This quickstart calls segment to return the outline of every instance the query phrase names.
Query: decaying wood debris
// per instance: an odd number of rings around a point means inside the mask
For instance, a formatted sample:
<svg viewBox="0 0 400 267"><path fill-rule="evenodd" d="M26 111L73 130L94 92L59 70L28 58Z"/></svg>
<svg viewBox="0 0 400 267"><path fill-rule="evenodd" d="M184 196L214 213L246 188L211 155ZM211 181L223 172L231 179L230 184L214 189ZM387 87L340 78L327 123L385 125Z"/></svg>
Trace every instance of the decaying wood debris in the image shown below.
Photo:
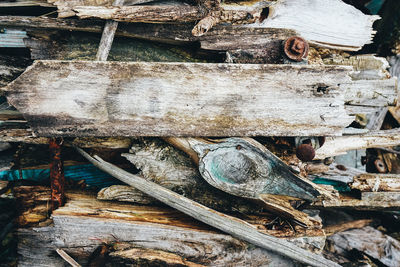
<svg viewBox="0 0 400 267"><path fill-rule="evenodd" d="M398 77L400 73L400 6L396 0L225 1L211 0L192 1L114 0L18 0L0 2L0 264L28 266L121 266L299 266L303 264L314 266L364 265L397 266L400 261L399 245L400 173L400 105Z"/></svg>

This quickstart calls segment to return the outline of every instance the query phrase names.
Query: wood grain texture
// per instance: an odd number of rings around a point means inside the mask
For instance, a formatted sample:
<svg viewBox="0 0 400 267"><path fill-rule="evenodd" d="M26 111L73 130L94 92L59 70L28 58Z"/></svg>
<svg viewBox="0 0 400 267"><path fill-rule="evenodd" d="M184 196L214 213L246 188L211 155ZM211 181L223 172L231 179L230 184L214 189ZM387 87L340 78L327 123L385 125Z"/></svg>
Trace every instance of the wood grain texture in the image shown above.
<svg viewBox="0 0 400 267"><path fill-rule="evenodd" d="M352 135L337 137L327 137L324 145L316 151L315 159L322 159L338 155L344 154L348 151L357 149L361 149L379 147L390 147L400 145L400 132L398 128L394 128L396 129L388 130L372 131L368 133L361 135Z"/></svg>
<svg viewBox="0 0 400 267"><path fill-rule="evenodd" d="M397 78L390 78L392 79L378 80L358 80L354 81L350 86L348 86L345 94L346 104L356 105L373 106L381 107L382 106L391 106L396 105L397 100L398 96L397 87Z"/></svg>
<svg viewBox="0 0 400 267"><path fill-rule="evenodd" d="M243 265L262 266L266 264L283 264L283 266L298 266L296 263L266 250L251 246L247 243L215 230L188 217L181 213L166 207L149 207L105 201L99 201L86 192L80 191L67 192L68 200L65 206L55 211L53 215L53 224L47 227L39 226L33 228L20 228L18 232L19 244L18 248L19 256L19 266L65 266L65 262L54 252L58 248L62 248L79 263L86 267L90 255L103 241L114 246L116 252L112 257L114 261L120 257L126 259L126 255L132 248L155 249L171 253L176 253L193 262L209 266ZM324 245L325 236L321 234L317 236L308 234L307 237L282 238L311 250L320 251ZM31 205L39 200L43 201L48 200L50 195L47 188L46 194L40 194L40 198L31 194L27 195L24 200ZM24 187L33 192L38 193L37 187ZM274 232L279 236L279 231Z"/></svg>
<svg viewBox="0 0 400 267"><path fill-rule="evenodd" d="M367 255L372 258L379 264L390 267L395 267L399 266L400 258L400 242L391 236L383 234L382 232L370 226L359 229L353 229L330 236L328 240L330 241L332 251L340 255L348 255L349 252L355 250Z"/></svg>
<svg viewBox="0 0 400 267"><path fill-rule="evenodd" d="M378 211L384 211L382 210L392 211L396 211L400 209L400 192L361 192L361 198L349 197L341 197L339 201L337 200L332 201L326 200L319 202L315 202L310 206L317 208L332 208L336 209L338 208L342 209L355 210Z"/></svg>
<svg viewBox="0 0 400 267"><path fill-rule="evenodd" d="M320 266L320 265L336 267L339 265L323 257L300 248L288 242L263 233L242 220L213 210L151 182L147 181L139 176L131 174L103 160L99 156L92 157L81 149L76 149L88 160L97 167L118 179L148 194L171 207L180 211L196 219L213 227L240 239L246 241L262 248L266 249L294 260L314 266Z"/></svg>
<svg viewBox="0 0 400 267"><path fill-rule="evenodd" d="M266 135L287 136L340 135L343 128L351 123L352 118L347 115L343 106L343 86L350 82L347 74L350 69L346 67L324 66L265 65L173 63L75 62L66 61L37 61L5 89L9 102L22 112L32 127L35 134L42 136L245 136Z"/></svg>
<svg viewBox="0 0 400 267"><path fill-rule="evenodd" d="M118 7L96 6L79 6L72 8L77 16L83 19L88 18L98 18L129 22L145 22L150 23L193 22L199 20L204 16L199 7L191 6L156 5L152 6L124 6Z"/></svg>
<svg viewBox="0 0 400 267"><path fill-rule="evenodd" d="M47 2L57 6L58 12L58 16L59 18L63 18L70 17L75 15L75 13L72 9L76 6L111 6L115 0L47 0ZM142 4L143 3L151 2L154 0L125 0L125 4L128 5Z"/></svg>
<svg viewBox="0 0 400 267"><path fill-rule="evenodd" d="M293 29L310 42L319 46L337 49L352 51L358 50L364 45L371 42L374 32L372 26L373 22L379 18L379 16L369 16L364 14L352 6L346 4L340 0L320 0L308 1L284 0L278 2L274 5L270 6L270 14L268 18L263 21L248 25L247 27L265 27Z"/></svg>
<svg viewBox="0 0 400 267"><path fill-rule="evenodd" d="M181 151L161 140L156 138L146 139L134 142L128 154L123 152L122 156L132 163L136 168L140 170L140 175L147 180L154 182L166 188L183 195L208 207L222 212L233 213L238 212L246 214L257 213L262 212L262 206L241 198L230 195L214 188L206 183L201 176L196 165ZM118 187L115 189L106 189L99 192L98 196L104 199L108 195L117 197L116 193L122 197L128 196L131 202L143 203L142 201L146 199L141 192L134 188L124 192L124 188Z"/></svg>

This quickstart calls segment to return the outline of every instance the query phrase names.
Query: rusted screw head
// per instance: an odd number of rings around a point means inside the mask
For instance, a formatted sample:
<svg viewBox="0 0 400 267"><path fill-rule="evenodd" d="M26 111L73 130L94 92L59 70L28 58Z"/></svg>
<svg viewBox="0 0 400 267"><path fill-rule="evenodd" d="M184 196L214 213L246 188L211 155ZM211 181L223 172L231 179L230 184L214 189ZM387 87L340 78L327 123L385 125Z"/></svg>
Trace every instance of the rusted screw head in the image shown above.
<svg viewBox="0 0 400 267"><path fill-rule="evenodd" d="M386 173L387 171L386 165L385 164L382 160L378 159L377 158L374 162L374 164L376 168L379 173Z"/></svg>
<svg viewBox="0 0 400 267"><path fill-rule="evenodd" d="M311 161L315 156L315 151L313 147L309 144L301 144L296 150L296 156L302 161Z"/></svg>
<svg viewBox="0 0 400 267"><path fill-rule="evenodd" d="M300 62L303 58L307 58L309 49L309 45L308 44L304 39L300 37L295 36L288 38L285 42L284 47L284 51L287 57L292 60Z"/></svg>

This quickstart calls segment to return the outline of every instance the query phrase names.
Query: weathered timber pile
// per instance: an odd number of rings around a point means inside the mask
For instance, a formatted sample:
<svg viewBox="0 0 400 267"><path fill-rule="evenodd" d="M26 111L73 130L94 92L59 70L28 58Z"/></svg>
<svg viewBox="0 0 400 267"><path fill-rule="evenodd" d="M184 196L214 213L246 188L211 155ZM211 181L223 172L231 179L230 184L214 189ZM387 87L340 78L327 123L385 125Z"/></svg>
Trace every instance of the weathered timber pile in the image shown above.
<svg viewBox="0 0 400 267"><path fill-rule="evenodd" d="M185 1L121 0L18 0L0 2L0 266L214 266L400 266L400 99L397 79L400 75L400 3L394 0L312 0L230 1L208 0Z"/></svg>

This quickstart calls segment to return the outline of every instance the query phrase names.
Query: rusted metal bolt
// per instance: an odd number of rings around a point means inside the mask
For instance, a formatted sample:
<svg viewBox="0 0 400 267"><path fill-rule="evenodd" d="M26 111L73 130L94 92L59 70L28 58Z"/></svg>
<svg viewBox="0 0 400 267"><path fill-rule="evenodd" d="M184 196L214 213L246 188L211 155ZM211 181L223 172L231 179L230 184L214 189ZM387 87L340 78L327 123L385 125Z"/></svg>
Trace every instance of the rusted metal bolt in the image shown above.
<svg viewBox="0 0 400 267"><path fill-rule="evenodd" d="M376 168L379 173L386 173L387 171L386 165L385 164L382 160L378 159L377 158L374 162L374 164Z"/></svg>
<svg viewBox="0 0 400 267"><path fill-rule="evenodd" d="M302 144L296 148L296 156L302 161L312 161L312 160L315 156L315 149L309 144Z"/></svg>
<svg viewBox="0 0 400 267"><path fill-rule="evenodd" d="M302 38L297 36L294 36L287 39L284 44L284 51L287 57L292 60L299 62L303 60L303 58L307 58L308 55L309 47L308 43Z"/></svg>

